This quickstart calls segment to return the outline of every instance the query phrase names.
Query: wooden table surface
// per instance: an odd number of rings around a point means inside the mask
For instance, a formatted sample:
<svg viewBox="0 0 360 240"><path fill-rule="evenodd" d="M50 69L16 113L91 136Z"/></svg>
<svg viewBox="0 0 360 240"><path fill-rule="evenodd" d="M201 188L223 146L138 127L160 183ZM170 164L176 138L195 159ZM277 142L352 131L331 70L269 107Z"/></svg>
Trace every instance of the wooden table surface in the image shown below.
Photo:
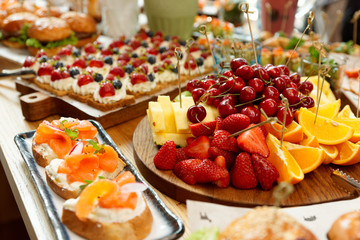
<svg viewBox="0 0 360 240"><path fill-rule="evenodd" d="M37 191L26 166L14 142L14 136L19 133L36 129L38 125L41 121L31 122L25 120L22 114L19 99L19 94L15 89L15 85L14 80L0 80L0 126L0 144L2 151L0 155L1 162L25 224L31 239L55 239L55 236ZM132 137L135 129L142 117L140 117L107 129L105 129L127 158L135 164L133 153ZM178 202L157 191L159 195L168 207L178 216L182 219L185 225L185 232L183 238L189 235L189 228L186 210L186 205ZM45 119L50 121L61 117L54 115Z"/></svg>

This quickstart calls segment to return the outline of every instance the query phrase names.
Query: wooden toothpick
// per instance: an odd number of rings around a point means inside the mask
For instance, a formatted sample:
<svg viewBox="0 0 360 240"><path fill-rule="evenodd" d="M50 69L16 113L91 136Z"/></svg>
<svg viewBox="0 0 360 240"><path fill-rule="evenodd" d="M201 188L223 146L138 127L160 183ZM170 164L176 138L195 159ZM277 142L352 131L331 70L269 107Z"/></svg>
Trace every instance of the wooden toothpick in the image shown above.
<svg viewBox="0 0 360 240"><path fill-rule="evenodd" d="M213 53L212 48L210 44L210 42L208 38L207 33L206 27L205 25L201 25L199 28L199 32L204 35L205 35L208 45L209 48L214 62L216 73L217 71L217 75L219 75L219 72L218 67L216 63L215 57Z"/></svg>
<svg viewBox="0 0 360 240"><path fill-rule="evenodd" d="M187 60L189 75L189 79L191 79L191 74L190 59L190 49L191 45L195 42L194 41L191 37L191 39L188 39L186 42L187 59Z"/></svg>
<svg viewBox="0 0 360 240"><path fill-rule="evenodd" d="M255 12L250 12L249 9L249 4L244 2L239 5L239 8L242 12L246 13L247 17L247 19L249 27L250 33L252 44L255 60L256 64L258 64L257 56L256 52L255 45L253 37L253 35L250 22L249 13L253 13Z"/></svg>
<svg viewBox="0 0 360 240"><path fill-rule="evenodd" d="M320 71L322 74L322 82L321 86L318 100L317 105L316 113L315 115L314 124L316 124L316 120L318 115L318 112L320 104L322 94L323 90L324 82L326 77L330 77L331 76L327 73L331 70L331 66L327 65L323 65L321 69L319 69L319 73ZM319 89L319 84L318 87Z"/></svg>
<svg viewBox="0 0 360 240"><path fill-rule="evenodd" d="M360 10L359 10L355 12L351 21L352 24L353 22L353 39L354 45L356 44L357 40L357 32L358 26L357 28L358 22L359 17L360 19Z"/></svg>
<svg viewBox="0 0 360 240"><path fill-rule="evenodd" d="M180 62L182 53L179 47L177 47L176 49L175 47L175 52L174 52L177 59L178 78L179 97L180 103L180 108L182 108L182 102L181 87L180 66Z"/></svg>
<svg viewBox="0 0 360 240"><path fill-rule="evenodd" d="M284 134L286 130L285 123L286 123L287 113L289 109L289 103L287 98L283 98L282 101L283 104L285 104L285 111L284 116L282 120L282 127L281 134L280 149L282 148L283 142Z"/></svg>
<svg viewBox="0 0 360 240"><path fill-rule="evenodd" d="M308 21L307 27L306 27L297 43L293 51L292 51L290 56L286 64L287 67L289 63L292 57L292 56L297 49L298 46L302 40L307 30L311 28L312 23L314 20L314 15L312 11L310 11L310 13L307 21Z"/></svg>

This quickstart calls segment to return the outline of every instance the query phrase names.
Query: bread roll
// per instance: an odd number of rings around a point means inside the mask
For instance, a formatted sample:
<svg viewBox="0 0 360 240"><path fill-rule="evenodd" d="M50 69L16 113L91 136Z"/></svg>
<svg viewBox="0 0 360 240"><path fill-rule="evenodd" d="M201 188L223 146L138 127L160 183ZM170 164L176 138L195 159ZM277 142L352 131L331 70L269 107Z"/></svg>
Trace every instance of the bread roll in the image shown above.
<svg viewBox="0 0 360 240"><path fill-rule="evenodd" d="M328 233L328 239L331 240L360 240L360 211L352 211L341 216L335 221L331 227L330 231Z"/></svg>

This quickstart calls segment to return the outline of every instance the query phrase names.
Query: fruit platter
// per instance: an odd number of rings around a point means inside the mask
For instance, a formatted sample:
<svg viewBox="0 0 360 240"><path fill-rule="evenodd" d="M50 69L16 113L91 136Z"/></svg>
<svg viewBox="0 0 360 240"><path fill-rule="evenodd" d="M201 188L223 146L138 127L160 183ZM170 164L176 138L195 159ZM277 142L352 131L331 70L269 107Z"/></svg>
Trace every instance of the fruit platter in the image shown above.
<svg viewBox="0 0 360 240"><path fill-rule="evenodd" d="M330 84L317 76L301 78L297 72L291 73L285 65L250 65L244 58L234 58L230 64L230 69L226 70L220 75L210 75L189 81L187 87L190 97L182 96L182 107L179 100L171 101L168 96L159 96L156 102L149 102L147 116L140 123L134 133L133 142L138 167L147 180L162 192L182 202L188 199L217 202L230 205L241 205L248 206L273 204L272 189L278 183L284 181L294 184L295 192L283 202L284 206L305 205L353 198L357 196L346 192L335 184L330 177L333 170L340 169L348 173L355 178L359 177L360 146L359 141L359 120L348 105L341 107L341 99L336 99L330 88Z"/></svg>

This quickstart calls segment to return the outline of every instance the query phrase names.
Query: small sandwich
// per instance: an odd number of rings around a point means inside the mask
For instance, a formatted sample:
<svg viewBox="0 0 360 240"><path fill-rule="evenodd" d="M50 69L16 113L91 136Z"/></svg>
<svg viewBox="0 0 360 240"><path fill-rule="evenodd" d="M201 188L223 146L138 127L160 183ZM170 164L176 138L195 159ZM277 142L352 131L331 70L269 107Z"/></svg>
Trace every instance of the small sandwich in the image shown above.
<svg viewBox="0 0 360 240"><path fill-rule="evenodd" d="M98 132L96 127L92 125L89 121L70 118L60 118L60 120L55 120L51 122L51 123L45 120L39 126L36 131L32 141L32 149L33 155L35 160L40 166L45 167L54 159L58 158L62 158L69 153L78 140L93 139L91 140L97 141Z"/></svg>
<svg viewBox="0 0 360 240"><path fill-rule="evenodd" d="M78 40L76 47L82 47L86 45L87 43L91 43L93 42L98 38L99 34L97 33L96 24L95 20L90 16L86 14L83 13L70 11L65 13L61 15L61 19L65 20L69 25L74 32L76 37Z"/></svg>
<svg viewBox="0 0 360 240"><path fill-rule="evenodd" d="M64 199L77 198L82 188L86 186L87 183L101 179L114 179L123 169L126 165L118 156L117 152L110 146L105 144L99 145L95 141L89 140L86 142L78 141L70 151L63 159L58 158L51 161L49 165L46 166L45 171L48 184L53 191Z"/></svg>
<svg viewBox="0 0 360 240"><path fill-rule="evenodd" d="M112 181L103 179L98 180L90 184L83 190L78 198L74 199L70 199L65 202L63 206L62 221L69 229L79 235L88 239L133 240L143 239L151 232L153 220L152 214L141 192L147 189L143 183L136 183L134 175L126 171L121 174Z"/></svg>
<svg viewBox="0 0 360 240"><path fill-rule="evenodd" d="M344 214L337 219L333 224L330 229L327 236L329 240L355 240L360 239L360 211L353 211Z"/></svg>
<svg viewBox="0 0 360 240"><path fill-rule="evenodd" d="M15 13L10 15L5 18L2 24L3 28L2 29L2 43L7 46L13 48L26 48L25 43L27 39L27 34L29 27L32 23L38 19L39 18L35 15L31 13L27 12L18 12L20 13Z"/></svg>
<svg viewBox="0 0 360 240"><path fill-rule="evenodd" d="M31 55L35 56L40 49L44 50L47 56L53 56L57 54L64 46L69 45L76 45L77 39L71 28L67 22L62 19L53 17L43 17L45 18L40 18L33 23L28 30L28 35L29 39L27 39L26 44Z"/></svg>

